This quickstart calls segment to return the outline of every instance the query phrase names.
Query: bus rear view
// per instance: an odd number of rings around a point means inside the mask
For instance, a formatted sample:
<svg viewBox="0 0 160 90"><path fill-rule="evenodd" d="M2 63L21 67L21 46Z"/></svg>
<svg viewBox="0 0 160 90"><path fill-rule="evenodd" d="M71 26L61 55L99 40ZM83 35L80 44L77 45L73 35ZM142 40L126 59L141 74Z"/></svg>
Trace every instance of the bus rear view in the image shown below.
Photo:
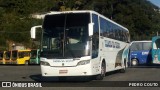
<svg viewBox="0 0 160 90"><path fill-rule="evenodd" d="M129 60L130 58L129 63L132 67L133 66L142 65L142 64L146 65L150 64L152 59L151 54L151 46L152 42L150 41L133 41L132 43L131 41L130 47Z"/></svg>

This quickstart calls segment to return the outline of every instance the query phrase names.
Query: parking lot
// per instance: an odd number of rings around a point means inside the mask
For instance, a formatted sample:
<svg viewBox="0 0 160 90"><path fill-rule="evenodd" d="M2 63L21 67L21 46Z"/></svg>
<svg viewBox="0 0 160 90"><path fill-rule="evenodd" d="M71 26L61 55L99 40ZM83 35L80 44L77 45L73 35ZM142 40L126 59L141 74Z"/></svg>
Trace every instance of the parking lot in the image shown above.
<svg viewBox="0 0 160 90"><path fill-rule="evenodd" d="M40 66L36 65L32 66L31 65L27 66L13 66L9 65L5 66L6 65L1 65L0 68L0 81L34 81L44 83L44 82L46 83L52 81L48 86L50 88L56 88L61 89L65 87L69 88L70 87L76 88L78 87L93 88L91 87L97 88L104 87L102 88L115 87L120 88L117 86L120 86L122 89L125 82L126 83L125 81L130 82L135 81L139 82L140 81L148 81L159 82L160 80L160 67L158 66L153 66L147 67L145 66L128 68L126 72L127 73L119 73L118 71L109 73L107 73L105 79L104 77L103 81L97 81L93 79L92 80L84 81L80 78L70 78L60 79L55 77L53 78L45 78L41 77L41 75ZM119 85L115 85L114 86L114 82L115 84L119 84ZM46 86L45 86L46 88L48 87ZM113 83L113 84L109 84L112 83ZM104 85L99 85L102 84ZM128 88L130 87L125 87Z"/></svg>

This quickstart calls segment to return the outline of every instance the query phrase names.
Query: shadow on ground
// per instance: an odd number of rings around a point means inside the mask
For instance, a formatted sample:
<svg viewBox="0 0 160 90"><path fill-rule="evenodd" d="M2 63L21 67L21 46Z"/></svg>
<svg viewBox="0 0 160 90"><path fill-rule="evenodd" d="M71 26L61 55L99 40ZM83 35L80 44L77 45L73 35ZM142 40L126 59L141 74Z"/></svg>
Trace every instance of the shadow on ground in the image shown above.
<svg viewBox="0 0 160 90"><path fill-rule="evenodd" d="M96 80L96 76L90 76L80 77L82 76L76 77L78 76L74 77L70 76L71 77L42 77L42 75L41 74L38 74L34 75L30 75L29 77L33 80L39 82L89 82L95 80ZM114 71L106 73L106 76L108 76L121 72L118 70L116 71Z"/></svg>
<svg viewBox="0 0 160 90"><path fill-rule="evenodd" d="M129 68L160 68L160 64L153 64L149 65L143 64L142 65L134 66L129 66Z"/></svg>
<svg viewBox="0 0 160 90"><path fill-rule="evenodd" d="M30 78L35 81L40 82L88 82L94 79L91 77L42 77L41 74L36 74L38 75L30 75Z"/></svg>

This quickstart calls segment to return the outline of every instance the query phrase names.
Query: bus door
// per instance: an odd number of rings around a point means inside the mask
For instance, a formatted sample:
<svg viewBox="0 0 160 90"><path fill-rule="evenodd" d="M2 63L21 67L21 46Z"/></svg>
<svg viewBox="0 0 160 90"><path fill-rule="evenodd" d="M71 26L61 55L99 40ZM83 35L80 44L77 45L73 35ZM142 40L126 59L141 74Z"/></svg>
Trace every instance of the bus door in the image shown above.
<svg viewBox="0 0 160 90"><path fill-rule="evenodd" d="M6 64L11 64L11 51L6 51L4 54L5 65Z"/></svg>
<svg viewBox="0 0 160 90"><path fill-rule="evenodd" d="M17 56L18 54L17 64L24 64L25 63L24 52L20 51L18 51L18 52Z"/></svg>
<svg viewBox="0 0 160 90"><path fill-rule="evenodd" d="M4 51L0 51L0 64L4 64Z"/></svg>
<svg viewBox="0 0 160 90"><path fill-rule="evenodd" d="M17 50L13 50L11 53L11 64L17 64L17 55L18 51Z"/></svg>
<svg viewBox="0 0 160 90"><path fill-rule="evenodd" d="M143 42L142 47L143 49L141 55L142 53L142 63L149 65L151 62L152 57L151 56L151 49L152 45L151 47L151 42Z"/></svg>
<svg viewBox="0 0 160 90"><path fill-rule="evenodd" d="M153 64L160 64L160 36L156 36L152 38L152 59L153 61L152 60Z"/></svg>
<svg viewBox="0 0 160 90"><path fill-rule="evenodd" d="M36 50L31 50L30 65L31 64L39 64L40 63L40 59L39 55L40 51L39 49L34 49Z"/></svg>
<svg viewBox="0 0 160 90"><path fill-rule="evenodd" d="M18 57L17 61L17 64L24 64L28 65L29 64L30 56L30 50L18 50L17 56L18 54L17 59Z"/></svg>
<svg viewBox="0 0 160 90"><path fill-rule="evenodd" d="M29 63L30 58L30 54L31 50L27 50L23 52L24 61L23 64L28 65Z"/></svg>

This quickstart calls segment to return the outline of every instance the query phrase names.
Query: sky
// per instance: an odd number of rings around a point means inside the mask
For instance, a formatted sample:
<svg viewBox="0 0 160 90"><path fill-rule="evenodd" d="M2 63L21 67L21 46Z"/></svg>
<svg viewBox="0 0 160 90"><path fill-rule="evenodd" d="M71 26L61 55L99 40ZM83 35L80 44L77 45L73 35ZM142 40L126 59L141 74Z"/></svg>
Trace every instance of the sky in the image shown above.
<svg viewBox="0 0 160 90"><path fill-rule="evenodd" d="M160 8L160 0L147 0L151 2Z"/></svg>

